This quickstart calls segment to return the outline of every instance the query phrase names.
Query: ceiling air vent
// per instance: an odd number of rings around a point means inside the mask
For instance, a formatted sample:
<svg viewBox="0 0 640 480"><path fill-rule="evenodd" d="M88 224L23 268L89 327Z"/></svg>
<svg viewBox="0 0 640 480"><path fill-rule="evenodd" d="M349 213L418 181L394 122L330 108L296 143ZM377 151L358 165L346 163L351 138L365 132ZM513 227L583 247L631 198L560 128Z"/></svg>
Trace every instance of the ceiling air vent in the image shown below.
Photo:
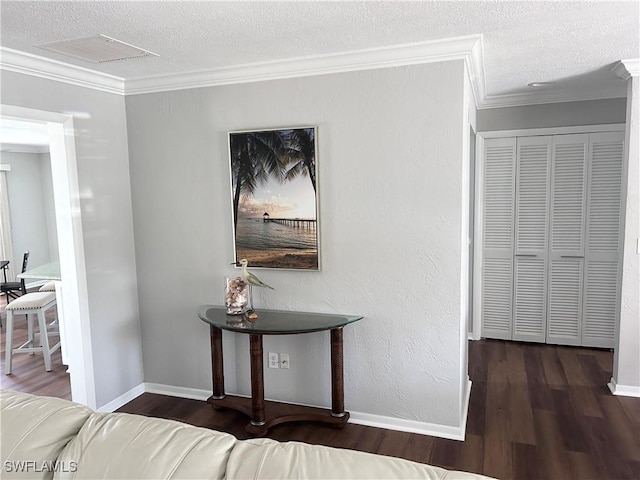
<svg viewBox="0 0 640 480"><path fill-rule="evenodd" d="M120 41L109 37L105 35L100 34L91 37L62 41L39 45L37 47L59 54L83 60L94 63L103 63L158 55L149 51Z"/></svg>

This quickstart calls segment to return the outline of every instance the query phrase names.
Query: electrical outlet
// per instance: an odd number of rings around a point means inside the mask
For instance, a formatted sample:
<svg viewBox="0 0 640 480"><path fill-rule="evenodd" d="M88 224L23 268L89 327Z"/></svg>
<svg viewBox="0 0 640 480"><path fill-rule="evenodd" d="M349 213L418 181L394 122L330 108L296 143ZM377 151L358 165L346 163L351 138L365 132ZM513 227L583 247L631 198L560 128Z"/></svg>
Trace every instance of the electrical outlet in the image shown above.
<svg viewBox="0 0 640 480"><path fill-rule="evenodd" d="M284 369L288 369L290 368L289 355L290 354L282 353L280 355L280 368Z"/></svg>
<svg viewBox="0 0 640 480"><path fill-rule="evenodd" d="M269 352L268 355L268 367L278 369L279 367L279 357L278 353Z"/></svg>

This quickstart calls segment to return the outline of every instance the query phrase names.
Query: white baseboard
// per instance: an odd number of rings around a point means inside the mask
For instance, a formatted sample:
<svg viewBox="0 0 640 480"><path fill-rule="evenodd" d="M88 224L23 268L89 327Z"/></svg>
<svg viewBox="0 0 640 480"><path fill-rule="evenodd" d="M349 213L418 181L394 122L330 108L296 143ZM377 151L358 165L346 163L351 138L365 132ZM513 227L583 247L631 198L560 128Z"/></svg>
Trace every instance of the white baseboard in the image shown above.
<svg viewBox="0 0 640 480"><path fill-rule="evenodd" d="M464 440L469 398L471 389L471 381L469 381L466 396L466 402L464 407L462 426L457 427L424 422L350 411L350 423L406 432L421 434L456 440ZM151 383L144 383L144 392L205 401L211 396L211 391L206 390ZM308 406L318 408L328 408L315 405L308 405L296 403L296 405Z"/></svg>
<svg viewBox="0 0 640 480"><path fill-rule="evenodd" d="M640 397L640 386L635 386L623 385L617 384L613 377L610 381L607 385L612 393L612 394L616 395L634 397Z"/></svg>
<svg viewBox="0 0 640 480"><path fill-rule="evenodd" d="M211 395L211 391L206 390L174 386L154 383L144 382L144 391L147 393L151 393L177 397L206 401Z"/></svg>
<svg viewBox="0 0 640 480"><path fill-rule="evenodd" d="M388 429L398 431L421 434L455 440L464 440L464 434L459 427L436 424L431 423L370 414L350 411L350 416L349 423Z"/></svg>
<svg viewBox="0 0 640 480"><path fill-rule="evenodd" d="M139 396L145 392L144 383L141 383L105 405L97 409L98 412L110 413L116 410Z"/></svg>

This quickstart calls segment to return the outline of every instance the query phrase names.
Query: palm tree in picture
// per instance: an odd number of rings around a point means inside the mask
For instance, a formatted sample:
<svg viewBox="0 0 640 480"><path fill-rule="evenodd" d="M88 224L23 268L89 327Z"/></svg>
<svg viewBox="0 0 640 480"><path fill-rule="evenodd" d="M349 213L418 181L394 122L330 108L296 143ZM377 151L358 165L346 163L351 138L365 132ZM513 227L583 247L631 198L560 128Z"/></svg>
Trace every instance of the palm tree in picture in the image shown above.
<svg viewBox="0 0 640 480"><path fill-rule="evenodd" d="M234 229L237 228L238 216L238 210L241 196L249 196L253 195L257 186L262 183L266 182L270 175L282 181L284 171L281 161L282 153L285 149L280 131L266 131L264 132L256 132L234 133L230 134L230 141L233 199Z"/></svg>
<svg viewBox="0 0 640 480"><path fill-rule="evenodd" d="M299 175L308 176L310 179L315 193L316 191L315 140L315 132L314 128L302 128L283 132L286 148L284 161L287 165L284 175L284 180L291 180L295 178Z"/></svg>

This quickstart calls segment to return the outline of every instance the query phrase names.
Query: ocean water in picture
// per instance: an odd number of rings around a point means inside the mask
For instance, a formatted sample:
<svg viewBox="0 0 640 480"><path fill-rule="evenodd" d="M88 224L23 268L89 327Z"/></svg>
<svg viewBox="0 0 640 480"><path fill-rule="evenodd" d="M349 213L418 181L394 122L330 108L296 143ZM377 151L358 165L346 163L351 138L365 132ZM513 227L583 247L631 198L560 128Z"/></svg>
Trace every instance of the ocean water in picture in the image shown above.
<svg viewBox="0 0 640 480"><path fill-rule="evenodd" d="M236 232L236 248L255 250L285 249L304 250L313 250L317 249L317 235L315 224L311 228L307 227L296 227L288 225L284 225L271 221L264 222L262 218L245 218L239 217Z"/></svg>

